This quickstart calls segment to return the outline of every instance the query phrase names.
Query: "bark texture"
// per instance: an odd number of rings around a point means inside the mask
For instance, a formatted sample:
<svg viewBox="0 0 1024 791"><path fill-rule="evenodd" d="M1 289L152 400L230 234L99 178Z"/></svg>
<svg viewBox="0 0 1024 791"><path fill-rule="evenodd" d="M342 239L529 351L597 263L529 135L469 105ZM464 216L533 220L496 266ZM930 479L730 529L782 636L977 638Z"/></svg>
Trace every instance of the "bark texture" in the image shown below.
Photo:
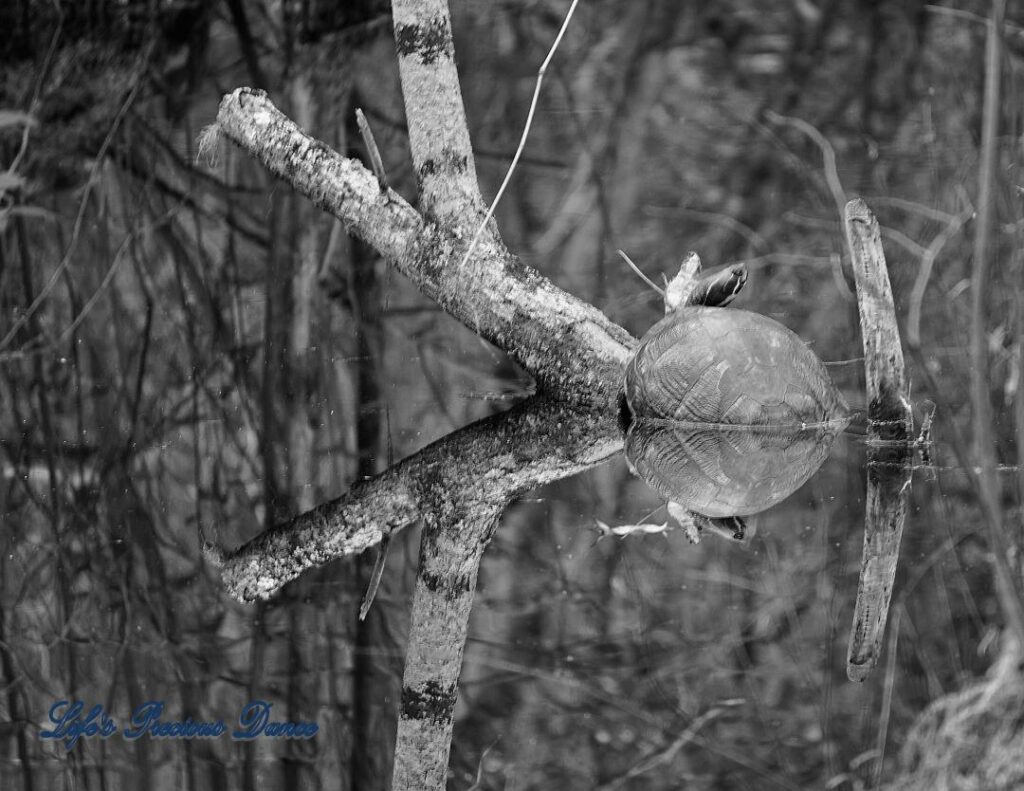
<svg viewBox="0 0 1024 791"><path fill-rule="evenodd" d="M270 171L342 221L350 232L369 243L448 313L503 350L535 378L542 396L454 433L377 476L354 486L347 494L271 530L228 557L209 556L220 564L228 590L244 600L265 598L306 569L367 548L417 518L424 522L395 752L394 789L444 788L460 671L480 559L504 508L512 498L541 484L577 473L617 452L622 444L615 418L623 368L637 342L594 307L566 294L507 251L492 221L481 230L483 211L454 58L451 27L446 0L393 0L394 28L413 159L417 176L419 211L380 183L368 170L309 137L277 110L262 91L240 89L222 100L217 128L259 159Z"/></svg>
<svg viewBox="0 0 1024 791"><path fill-rule="evenodd" d="M613 415L579 410L536 397L506 413L481 420L432 444L372 479L356 483L346 494L261 534L235 553L222 554L208 547L208 557L220 567L224 584L235 597L245 601L269 598L286 583L306 570L342 556L356 554L379 543L383 533L398 530L442 506L444 514L457 519L467 509L490 502L503 502L537 486L576 474L612 456L621 449L621 438Z"/></svg>
<svg viewBox="0 0 1024 791"><path fill-rule="evenodd" d="M397 742L403 749L397 750L392 789L444 788L451 742L459 678L468 630L469 619L481 558L507 502L475 503L466 517L448 522L428 518L421 546L399 719Z"/></svg>
<svg viewBox="0 0 1024 791"><path fill-rule="evenodd" d="M421 0L417 2L393 2L394 30L411 146L419 187L419 205L429 218L447 226L468 228L483 216L484 210L480 196L459 81L454 59L454 45L446 0Z"/></svg>
<svg viewBox="0 0 1024 791"><path fill-rule="evenodd" d="M393 190L382 191L372 173L359 163L343 157L307 135L276 109L264 92L242 88L223 98L218 116L219 129L264 164L272 172L319 206L343 221L349 231L369 243L452 316L507 353L536 379L540 390L552 397L583 406L614 410L622 368L636 342L630 334L604 316L599 310L567 293L518 260L491 234L482 234L468 260L464 260L471 239L465 223L442 225L426 220Z"/></svg>

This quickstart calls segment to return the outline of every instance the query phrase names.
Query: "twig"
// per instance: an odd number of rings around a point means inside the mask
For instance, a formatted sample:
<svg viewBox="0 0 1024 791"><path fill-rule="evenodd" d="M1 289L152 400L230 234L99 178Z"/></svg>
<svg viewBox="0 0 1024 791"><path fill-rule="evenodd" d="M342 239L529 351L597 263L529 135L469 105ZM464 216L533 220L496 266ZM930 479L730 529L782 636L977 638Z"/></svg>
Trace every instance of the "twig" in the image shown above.
<svg viewBox="0 0 1024 791"><path fill-rule="evenodd" d="M42 65L38 72L38 77L34 93L28 111L31 121L25 124L19 148L5 174L9 176L14 174L27 152L31 132L38 122L35 116L40 104L40 96L62 32L63 24L63 17L58 17L58 22Z"/></svg>
<svg viewBox="0 0 1024 791"><path fill-rule="evenodd" d="M811 124L802 119L784 116L769 110L765 112L765 118L772 123L788 125L796 129L813 141L822 152L824 174L840 223L844 222L847 200L838 172L835 150L825 136ZM838 273L833 269L840 292L849 297L853 287L842 270Z"/></svg>
<svg viewBox="0 0 1024 791"><path fill-rule="evenodd" d="M7 347L21 328L36 311L55 286L63 272L70 263L84 220L87 207L94 187L99 180L100 171L107 152L123 120L134 101L142 85L145 65L149 60L148 51L143 57L143 65L136 76L136 81L115 117L107 134L101 145L89 174L66 252L46 283L29 306L15 322L0 342L0 352Z"/></svg>
<svg viewBox="0 0 1024 791"><path fill-rule="evenodd" d="M988 24L988 19L982 15L961 9L954 8L929 4L924 7L926 11L939 15L944 15L983 25ZM1003 21L1001 29L1006 32L1020 33L1024 31L1024 27L1008 22Z"/></svg>
<svg viewBox="0 0 1024 791"><path fill-rule="evenodd" d="M895 685L895 675L896 659L901 617L904 610L902 603L895 611L890 630L887 658L880 717L875 751L877 756L873 779L875 788L880 788L884 757L891 715L893 694Z"/></svg>
<svg viewBox="0 0 1024 791"><path fill-rule="evenodd" d="M652 215L658 215L667 217L682 216L688 217L727 229L740 236L760 252L768 251L769 247L768 241L751 227L736 219L721 212L704 211L685 207L664 208L660 207L653 207L645 213Z"/></svg>
<svg viewBox="0 0 1024 791"><path fill-rule="evenodd" d="M114 259L100 284L80 310L69 326L64 329L52 345L57 346L65 341L70 335L81 323L98 301L118 270L119 266L131 244L142 234L153 231L173 219L181 206L177 206L165 213L161 218L130 234L126 237L115 254Z"/></svg>
<svg viewBox="0 0 1024 791"><path fill-rule="evenodd" d="M377 551L377 555L370 579L359 609L359 620L364 621L375 597L382 577L390 541L390 533L383 533Z"/></svg>
<svg viewBox="0 0 1024 791"><path fill-rule="evenodd" d="M948 223L954 220L955 214L936 209L917 202L890 196L862 196L871 206L891 206L933 221L944 223Z"/></svg>
<svg viewBox="0 0 1024 791"><path fill-rule="evenodd" d="M461 262L460 266L464 266L471 256L483 232L490 220L510 181L525 147L526 140L530 130L538 101L542 83L548 66L560 44L579 1L573 0L559 31L542 64L539 69L532 98L523 132L514 156L499 189L473 237Z"/></svg>
<svg viewBox="0 0 1024 791"><path fill-rule="evenodd" d="M967 220L972 216L973 212L964 212L950 218L945 228L937 234L925 250L922 256L918 274L911 292L907 323L907 343L912 348L918 348L920 344L920 324L921 310L924 296L932 271L935 259L948 242L960 229Z"/></svg>
<svg viewBox="0 0 1024 791"><path fill-rule="evenodd" d="M887 227L883 227L879 229L883 236L890 241L898 245L915 257L920 257L924 255L926 251L923 246L908 236L897 229Z"/></svg>
<svg viewBox="0 0 1024 791"><path fill-rule="evenodd" d="M663 297L665 294L665 290L658 286L645 275L639 268L628 256L625 252L620 249L617 252L636 274L650 287Z"/></svg>
<svg viewBox="0 0 1024 791"><path fill-rule="evenodd" d="M366 118L361 108L357 108L355 112L358 127L369 156L373 171L383 193L389 187L380 152Z"/></svg>
<svg viewBox="0 0 1024 791"><path fill-rule="evenodd" d="M477 773L473 785L466 789L466 791L480 791L482 786L484 767L484 762L487 755L500 739L500 737L492 742L481 754L477 764Z"/></svg>
<svg viewBox="0 0 1024 791"><path fill-rule="evenodd" d="M708 723L726 711L725 706L715 706L693 720L689 726L675 739L664 748L643 758L624 774L599 786L597 791L610 791L624 785L630 780L672 762L683 747L694 739L698 732Z"/></svg>
<svg viewBox="0 0 1024 791"><path fill-rule="evenodd" d="M822 152L824 174L840 220L844 217L847 200L845 191L842 186L838 173L835 151L831 144L819 130L803 119L784 116L769 110L765 114L766 119L773 123L788 125L798 130L814 142Z"/></svg>

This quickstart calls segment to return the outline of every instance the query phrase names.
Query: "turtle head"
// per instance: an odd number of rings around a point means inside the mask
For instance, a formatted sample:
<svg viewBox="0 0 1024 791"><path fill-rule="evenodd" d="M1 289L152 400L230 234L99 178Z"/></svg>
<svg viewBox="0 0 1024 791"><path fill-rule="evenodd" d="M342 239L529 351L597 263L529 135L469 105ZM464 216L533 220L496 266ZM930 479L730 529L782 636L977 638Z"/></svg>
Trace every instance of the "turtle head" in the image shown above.
<svg viewBox="0 0 1024 791"><path fill-rule="evenodd" d="M669 516L683 527L692 543L699 543L702 534L707 533L714 534L731 541L749 542L757 532L752 524L749 528L744 519L737 515L718 517L711 517L694 510L679 502L670 500L666 503Z"/></svg>
<svg viewBox="0 0 1024 791"><path fill-rule="evenodd" d="M692 517L699 530L708 530L728 539L741 541L747 538L747 526L745 520L738 516L720 517L708 517L697 513L691 512Z"/></svg>
<svg viewBox="0 0 1024 791"><path fill-rule="evenodd" d="M747 279L747 270L745 264L739 263L724 268L713 274L704 277L697 281L693 293L690 298L692 304L708 306L723 307L729 304L736 296L743 287Z"/></svg>

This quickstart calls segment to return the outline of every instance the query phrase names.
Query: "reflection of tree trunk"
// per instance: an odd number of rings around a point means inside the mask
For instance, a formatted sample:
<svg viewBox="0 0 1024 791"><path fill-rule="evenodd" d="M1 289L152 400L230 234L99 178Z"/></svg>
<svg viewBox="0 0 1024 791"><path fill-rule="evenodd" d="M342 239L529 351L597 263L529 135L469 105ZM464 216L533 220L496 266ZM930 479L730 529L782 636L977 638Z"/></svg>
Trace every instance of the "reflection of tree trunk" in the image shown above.
<svg viewBox="0 0 1024 791"><path fill-rule="evenodd" d="M473 632L482 641L467 647L466 669L472 668L472 675L462 674L461 682L464 690L469 684L468 704L455 726L450 758L450 768L456 778L475 777L483 751L500 739L502 743L498 750L503 753L514 738L515 722L537 683L525 673L513 682L489 662L496 646L511 646L528 654L539 653L547 619L552 617L552 593L554 575L542 573L518 574L519 569L548 569L553 561L549 546L555 541L545 509L521 501L512 505L501 518L501 554L488 556L484 570L487 600L495 602L494 609L488 610L484 629L474 628Z"/></svg>
<svg viewBox="0 0 1024 791"><path fill-rule="evenodd" d="M448 513L462 511L465 503L437 490L437 508L426 515L422 540L399 715L393 786L396 791L415 791L444 788L458 691L458 683L468 630L469 616L475 590L480 560L507 502L499 499L487 505L466 508L463 517L450 522Z"/></svg>
<svg viewBox="0 0 1024 791"><path fill-rule="evenodd" d="M355 653L353 675L354 734L352 768L352 788L372 790L388 788L394 749L396 715L392 701L397 701L400 688L400 650L393 637L392 610L380 602L370 608L365 619L355 623ZM380 356L380 314L376 272L377 256L364 244L353 241L350 265L350 298L357 348L355 365L358 391L356 407L356 478L370 477L380 471L383 454L381 438L381 396L378 367ZM355 560L359 591L366 591L375 564L377 550L369 550Z"/></svg>
<svg viewBox="0 0 1024 791"><path fill-rule="evenodd" d="M52 422L50 396L41 354L33 354L30 387L38 400L38 413L28 421L20 421L21 426L41 425L45 451L45 461L48 477L48 501L43 510L49 518L55 548L54 581L57 612L53 614L56 623L67 623L73 611L73 595L70 584L70 573L66 561L68 536L62 528L62 499L58 490L55 457L56 445ZM31 258L27 229L24 219L18 215L15 219L16 238L20 262L21 281L25 308L32 306L36 297L32 274L38 263ZM77 690L78 663L79 658L75 640L60 640L65 666L64 678L68 680L67 692L73 695ZM20 341L43 337L37 312L33 312L28 317L26 328L21 331L28 336Z"/></svg>
<svg viewBox="0 0 1024 791"><path fill-rule="evenodd" d="M262 379L260 393L260 456L262 460L264 519L272 523L282 514L291 511L293 487L291 477L291 416L295 407L292 387L293 275L300 265L293 254L298 241L294 202L290 195L274 192L270 214L270 240L264 268L264 306ZM279 653L289 651L288 646L279 644L272 639L278 617L286 615L288 609L266 604L255 607L251 620L250 666L247 700L264 698L269 680L279 672L291 673L293 669ZM254 740L244 743L243 777L246 790L259 788L259 767L265 747ZM286 677L284 687L291 692L292 688ZM295 701L288 700L289 710Z"/></svg>
<svg viewBox="0 0 1024 791"><path fill-rule="evenodd" d="M272 550L284 564L269 578L250 563L256 579L237 580L244 562L224 574L249 594L265 594L294 574L295 568L324 562L342 543L349 549L374 543L418 516L426 521L403 689L394 780L396 788L443 788L460 665L480 557L501 511L513 495L546 481L556 480L605 456L620 444L613 423L621 366L634 340L597 311L567 295L512 259L491 227L480 239L477 257L467 247L482 208L455 67L447 6L442 0L400 1L393 6L399 63L423 216L364 175L365 171L302 135L257 92L237 92L223 107L220 126L232 135L265 145L271 169L290 176L298 190L308 192L317 178L329 179L342 190L317 193L315 203L333 208L341 219L349 207L358 213L353 229L394 262L449 312L515 356L551 395L596 409L576 414L538 399L496 419L477 423L395 467L391 482L386 475L356 484L347 496L300 517L287 528L269 532L242 552ZM356 746L357 760L370 758L373 732L361 727L367 707L356 700L356 727L368 743ZM262 102L269 112L238 126L230 120L234 102L243 115ZM355 532L340 537L327 514L338 508ZM312 533L325 530L335 533L312 552L295 553L296 540L313 550ZM375 492L384 508L377 511L354 491ZM321 163L313 177L302 162L311 156ZM361 640L361 661L368 661L368 640ZM272 305L268 299L268 338L272 330ZM275 461L265 453L268 476ZM364 689L357 667L358 696ZM268 488L268 517L274 493ZM380 436L371 422L365 431ZM357 516L348 506L365 509Z"/></svg>
<svg viewBox="0 0 1024 791"><path fill-rule="evenodd" d="M260 453L263 464L263 497L266 523L272 524L283 514L289 512L288 458L287 428L282 419L292 405L279 402L290 376L289 343L291 304L291 274L295 263L291 254L295 240L295 227L290 221L292 199L287 194L275 192L272 199L270 224L271 242L266 254L264 273L265 294L264 308L262 380L260 393L261 407Z"/></svg>
<svg viewBox="0 0 1024 791"><path fill-rule="evenodd" d="M26 703L22 680L16 677L7 635L7 626L8 612L6 608L0 608L0 678L6 691L6 703L8 719L11 723L28 722L33 716ZM22 774L24 791L34 791L33 775L27 745L27 728L18 727L15 736L17 754ZM0 580L5 579L5 564L6 551L0 553Z"/></svg>
<svg viewBox="0 0 1024 791"><path fill-rule="evenodd" d="M152 762L150 752L151 745L149 737L135 740L134 749L135 756L133 768L133 780L137 788L144 789L154 788ZM123 672L125 677L128 696L133 705L138 705L149 699L144 686L146 679L141 675L136 665L135 656L132 651L125 652Z"/></svg>
<svg viewBox="0 0 1024 791"><path fill-rule="evenodd" d="M290 206L281 235L285 242L279 267L285 272L281 300L290 310L281 316L283 352L279 366L282 377L276 400L283 406L282 455L287 461L284 483L289 494L289 508L309 509L319 495L315 465L315 446L313 402L318 393L318 357L314 342L326 305L316 286L323 219L305 203ZM278 665L287 692L286 709L289 721L307 720L314 717L320 654L324 652L320 609L331 597L316 603L310 593L313 586L322 587L337 571L328 567L308 580L299 581L288 590L287 605L276 614L286 617L286 645L276 647L285 653ZM298 122L307 128L319 128L322 114L313 90L314 76L301 64L289 85L290 104ZM283 782L288 788L304 788L315 782L315 772L309 756L323 744L289 741L285 746Z"/></svg>
<svg viewBox="0 0 1024 791"><path fill-rule="evenodd" d="M257 686L262 679L265 667L264 657L266 648L265 617L269 608L266 603L261 602L256 605L249 621L248 630L250 637L250 655L247 680L246 701L260 698L260 687ZM242 786L245 791L257 791L260 787L258 780L258 765L261 745L257 744L253 739L245 743L242 748Z"/></svg>
<svg viewBox="0 0 1024 791"><path fill-rule="evenodd" d="M994 0L988 27L983 125L979 174L978 215L971 280L971 332L970 339L972 432L974 443L974 458L980 470L976 477L979 497L993 557L997 589L1003 613L1018 642L1024 643L1024 606L1021 599L1021 588L1009 564L1010 545L1004 532L1000 486L996 469L997 463L988 368L988 287L993 224L996 206L995 174L999 157L998 133L1001 113L1000 100L1002 73L1002 55L1003 25L1006 6L1005 0Z"/></svg>

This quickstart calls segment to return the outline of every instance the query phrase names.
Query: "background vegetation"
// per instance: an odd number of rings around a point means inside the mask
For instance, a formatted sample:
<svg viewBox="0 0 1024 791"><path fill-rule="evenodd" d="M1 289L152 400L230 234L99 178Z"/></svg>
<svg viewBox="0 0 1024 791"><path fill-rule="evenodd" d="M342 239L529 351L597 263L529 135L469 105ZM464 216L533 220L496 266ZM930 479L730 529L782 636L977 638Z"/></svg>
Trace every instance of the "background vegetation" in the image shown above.
<svg viewBox="0 0 1024 791"><path fill-rule="evenodd" d="M277 520L344 492L349 482L529 393L533 385L504 358L421 297L339 227L233 150L214 164L196 160L196 139L229 89L262 86L289 116L338 150L362 157L353 110L367 113L393 186L415 198L387 3L308 0L7 2L0 9L0 560L0 784L5 788L91 787L383 788L388 780L416 533L403 534L367 622L355 618L374 558L338 562L302 578L271 603L253 608L230 601L199 554L200 536L233 547ZM775 316L811 342L853 404L863 407L856 310L839 277L841 205L862 194L882 221L894 290L908 340L915 397L938 403L936 477L916 480L884 664L866 685L849 684L843 667L862 538L863 448L849 437L820 476L758 523L750 549L675 535L602 539L593 522L637 522L659 503L619 462L538 493L509 510L485 559L455 730L452 788L852 788L908 769L907 732L927 705L979 677L998 655L1003 624L975 490L953 450L971 451L968 342L988 4L811 0L613 3L583 2L551 67L523 161L496 215L507 243L531 265L639 335L658 317L658 300L617 259L622 247L654 277L696 249L708 266L746 260L752 279L736 305ZM1021 544L1018 438L1023 435L1020 182L1024 7L1007 8L989 285L984 294L990 401L1004 522L1014 548ZM452 9L459 66L484 195L494 195L522 131L537 72L569 3L513 0L484 4L454 0ZM248 699L267 698L281 717L317 720L322 731L314 742L88 741L69 751L37 738L50 705L64 696L102 703L122 718L143 699L165 699L169 716L230 720Z"/></svg>

